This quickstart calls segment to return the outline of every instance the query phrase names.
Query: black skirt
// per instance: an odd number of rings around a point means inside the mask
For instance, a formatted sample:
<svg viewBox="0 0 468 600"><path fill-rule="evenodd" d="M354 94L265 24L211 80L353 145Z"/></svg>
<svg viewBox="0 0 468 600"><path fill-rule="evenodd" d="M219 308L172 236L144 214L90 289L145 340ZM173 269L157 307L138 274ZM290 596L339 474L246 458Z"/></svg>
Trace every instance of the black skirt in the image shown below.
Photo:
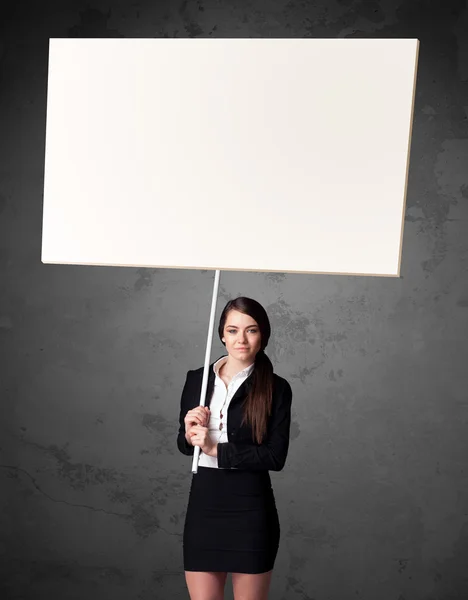
<svg viewBox="0 0 468 600"><path fill-rule="evenodd" d="M280 526L269 471L250 471L238 469L223 469L198 466L198 473L193 473L183 533L183 558L185 571L213 571L235 573L263 573L273 569L279 545L280 535Z"/></svg>

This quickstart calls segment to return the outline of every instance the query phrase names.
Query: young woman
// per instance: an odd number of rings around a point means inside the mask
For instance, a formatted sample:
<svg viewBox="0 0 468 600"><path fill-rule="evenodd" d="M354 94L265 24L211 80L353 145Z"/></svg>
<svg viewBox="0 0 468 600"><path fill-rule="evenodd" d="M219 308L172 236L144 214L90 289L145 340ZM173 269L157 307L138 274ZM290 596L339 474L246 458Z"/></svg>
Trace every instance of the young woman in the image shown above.
<svg viewBox="0 0 468 600"><path fill-rule="evenodd" d="M221 315L218 334L228 353L210 364L205 408L199 405L203 368L188 371L181 399L177 445L182 454L193 456L195 445L200 447L198 470L192 478L183 536L183 551L185 575L191 600L223 600L226 575L231 572L234 598L265 600L267 596L280 539L280 527L269 471L281 471L288 455L291 414L292 391L288 381L273 372L272 363L264 352L271 333L269 320L264 308L252 298L239 297L228 302Z"/></svg>

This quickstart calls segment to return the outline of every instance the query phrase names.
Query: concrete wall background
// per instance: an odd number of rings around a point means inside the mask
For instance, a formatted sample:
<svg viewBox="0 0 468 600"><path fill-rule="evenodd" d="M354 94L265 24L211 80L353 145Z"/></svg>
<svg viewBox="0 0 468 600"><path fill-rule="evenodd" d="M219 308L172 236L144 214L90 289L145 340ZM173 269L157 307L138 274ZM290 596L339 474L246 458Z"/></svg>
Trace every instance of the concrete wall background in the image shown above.
<svg viewBox="0 0 468 600"><path fill-rule="evenodd" d="M40 262L48 37L417 37L421 41L404 237L401 279L221 272L217 319L226 301L240 294L254 297L266 307L274 330L267 351L278 373L290 381L294 393L290 453L284 471L271 474L281 523L281 542L270 595L271 599L460 600L468 598L468 435L468 263L468 11L465 2L321 1L312 4L293 2L162 2L85 2L10 3L1 9L0 62L0 407L0 593L6 599L188 598L182 563L182 532L191 474L191 460L177 452L176 439L179 402L186 371L203 365L214 272L204 271L44 265ZM224 353L215 335L212 359ZM228 581L226 598L233 598Z"/></svg>

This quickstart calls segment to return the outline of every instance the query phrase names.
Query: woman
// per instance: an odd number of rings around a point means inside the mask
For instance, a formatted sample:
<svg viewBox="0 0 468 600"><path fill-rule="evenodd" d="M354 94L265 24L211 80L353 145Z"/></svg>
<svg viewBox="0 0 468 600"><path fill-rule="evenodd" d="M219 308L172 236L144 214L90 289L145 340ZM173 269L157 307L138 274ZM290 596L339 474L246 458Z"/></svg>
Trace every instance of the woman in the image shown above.
<svg viewBox="0 0 468 600"><path fill-rule="evenodd" d="M221 315L218 334L228 353L210 365L205 408L199 405L203 371L203 367L188 372L182 395L179 421L178 448L184 454L193 456L195 445L200 447L198 470L192 478L183 536L184 569L191 600L223 599L227 572L232 573L234 598L262 600L267 597L280 537L280 526L269 471L279 471L284 467L289 447L292 393L289 383L275 373L271 362L264 352L271 333L269 320L264 308L252 298L239 297L228 302Z"/></svg>

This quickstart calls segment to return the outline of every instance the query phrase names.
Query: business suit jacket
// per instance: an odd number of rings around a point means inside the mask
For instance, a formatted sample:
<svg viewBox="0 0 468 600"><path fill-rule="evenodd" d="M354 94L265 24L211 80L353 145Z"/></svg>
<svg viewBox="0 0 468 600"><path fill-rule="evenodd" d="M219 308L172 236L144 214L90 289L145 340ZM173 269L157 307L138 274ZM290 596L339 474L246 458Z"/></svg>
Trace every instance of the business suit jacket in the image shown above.
<svg viewBox="0 0 468 600"><path fill-rule="evenodd" d="M251 470L266 470L279 471L283 469L288 453L291 417L292 389L287 380L274 373L274 379L272 405L272 411L268 421L267 434L262 444L258 444L253 438L251 426L247 423L241 424L243 415L242 404L252 384L253 371L239 387L233 396L228 407L227 420L227 430L228 442L218 443L217 450L218 466L222 468L233 468ZM184 419L188 410L199 406L203 373L203 366L197 369L188 371L181 398L179 420L179 430L177 440L177 445L180 452L186 455L194 455L194 447L186 441ZM209 407L214 388L215 376L213 368L215 361L209 366L207 392L205 406Z"/></svg>

